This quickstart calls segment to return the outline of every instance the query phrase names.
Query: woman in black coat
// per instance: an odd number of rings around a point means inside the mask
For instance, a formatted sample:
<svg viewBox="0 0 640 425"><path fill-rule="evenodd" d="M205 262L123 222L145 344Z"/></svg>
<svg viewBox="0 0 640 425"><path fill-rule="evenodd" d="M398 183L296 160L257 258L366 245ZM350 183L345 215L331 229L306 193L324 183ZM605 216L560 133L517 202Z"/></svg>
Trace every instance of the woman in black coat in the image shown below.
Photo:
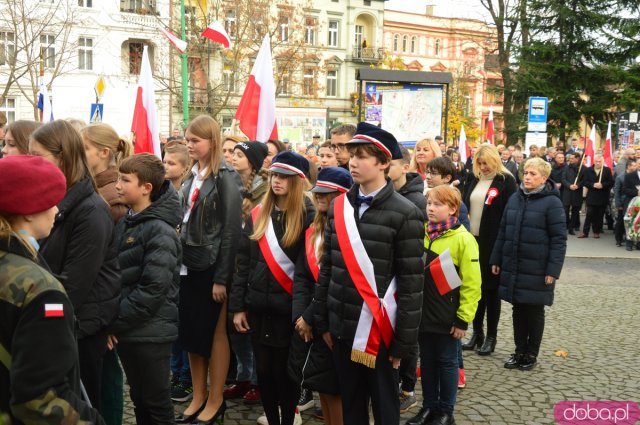
<svg viewBox="0 0 640 425"><path fill-rule="evenodd" d="M58 166L67 179L67 191L64 198L58 205L59 212L56 216L54 227L49 237L41 241L40 252L55 275L59 276L74 308L78 322L78 344L81 378L93 406L100 411L101 388L103 357L107 350L107 340L106 327L117 317L121 284L116 245L113 236L113 222L109 206L98 193L88 165L82 138L72 125L63 120L56 120L41 127L32 134L29 149L31 154L41 156Z"/></svg>
<svg viewBox="0 0 640 425"><path fill-rule="evenodd" d="M584 179L584 186L588 188L588 192L586 198L587 212L584 223L583 232L578 238L587 238L592 225L593 226L594 238L599 238L599 234L602 232L604 215L609 201L611 190L614 184L614 180L610 169L604 166L604 161L602 155L596 155L594 159L594 166L586 169Z"/></svg>
<svg viewBox="0 0 640 425"><path fill-rule="evenodd" d="M559 278L566 253L566 223L563 206L558 191L548 179L551 169L550 165L541 159L536 158L527 162L524 174L524 179L519 191L511 197L505 209L499 232L491 258L492 272L500 277L500 297L513 305L513 320L515 351L504 366L509 369L530 370L535 366L544 329L544 306L553 304L555 281Z"/></svg>
<svg viewBox="0 0 640 425"><path fill-rule="evenodd" d="M498 278L491 273L489 260L497 236L499 224L509 197L517 190L516 180L502 163L497 149L491 145L482 145L474 156L473 171L467 180L463 189L463 203L468 206L471 226L471 232L476 238L479 248L479 256L482 278L482 296L473 323L473 333L469 341L462 345L463 350L471 350L477 347L479 355L489 355L494 351L497 339L497 330L500 316L501 306L498 291ZM485 310L487 315L487 327L486 340L483 328Z"/></svg>

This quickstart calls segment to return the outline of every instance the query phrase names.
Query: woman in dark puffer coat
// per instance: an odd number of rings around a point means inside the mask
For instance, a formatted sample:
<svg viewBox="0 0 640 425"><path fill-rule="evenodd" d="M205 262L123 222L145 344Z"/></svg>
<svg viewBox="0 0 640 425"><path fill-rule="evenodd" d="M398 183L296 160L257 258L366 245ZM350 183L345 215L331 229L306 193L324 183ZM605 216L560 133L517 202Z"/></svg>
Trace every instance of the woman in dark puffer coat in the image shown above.
<svg viewBox="0 0 640 425"><path fill-rule="evenodd" d="M544 306L553 304L555 281L559 278L566 253L566 219L559 193L552 182L547 180L551 171L551 166L543 159L535 158L527 161L520 190L509 199L502 218L499 233L491 257L492 272L500 277L499 293L501 298L513 305L513 320L515 352L505 364L505 368L512 369L530 370L535 366L544 329Z"/></svg>

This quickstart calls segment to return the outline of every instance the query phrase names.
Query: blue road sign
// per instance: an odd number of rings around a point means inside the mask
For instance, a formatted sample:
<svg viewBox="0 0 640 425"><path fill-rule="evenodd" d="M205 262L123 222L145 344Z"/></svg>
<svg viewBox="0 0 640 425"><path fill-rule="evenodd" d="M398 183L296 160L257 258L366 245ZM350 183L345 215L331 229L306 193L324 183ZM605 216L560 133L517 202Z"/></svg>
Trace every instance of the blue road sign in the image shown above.
<svg viewBox="0 0 640 425"><path fill-rule="evenodd" d="M530 97L529 100L528 123L528 132L546 132L546 127L548 111L548 97Z"/></svg>
<svg viewBox="0 0 640 425"><path fill-rule="evenodd" d="M90 121L91 123L98 122L102 122L103 112L103 108L104 104L97 103L99 104L91 104L91 110Z"/></svg>

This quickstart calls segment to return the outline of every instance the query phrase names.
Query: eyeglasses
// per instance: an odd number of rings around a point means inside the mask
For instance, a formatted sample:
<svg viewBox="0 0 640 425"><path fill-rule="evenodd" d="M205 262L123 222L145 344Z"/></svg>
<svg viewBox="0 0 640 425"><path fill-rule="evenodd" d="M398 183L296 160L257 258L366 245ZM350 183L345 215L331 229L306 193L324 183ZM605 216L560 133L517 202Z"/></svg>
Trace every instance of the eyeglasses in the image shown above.
<svg viewBox="0 0 640 425"><path fill-rule="evenodd" d="M331 144L330 146L332 151L337 152L338 152L342 151L346 149L346 144Z"/></svg>
<svg viewBox="0 0 640 425"><path fill-rule="evenodd" d="M438 176L442 176L442 174L435 171L426 170L425 175L428 175L436 177Z"/></svg>

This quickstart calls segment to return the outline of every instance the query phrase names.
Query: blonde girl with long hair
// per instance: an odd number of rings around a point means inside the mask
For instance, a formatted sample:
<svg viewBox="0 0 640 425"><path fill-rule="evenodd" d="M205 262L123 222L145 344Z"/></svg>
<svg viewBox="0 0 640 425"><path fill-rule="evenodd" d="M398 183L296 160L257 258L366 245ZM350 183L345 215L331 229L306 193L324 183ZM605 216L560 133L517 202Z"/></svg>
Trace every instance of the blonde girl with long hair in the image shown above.
<svg viewBox="0 0 640 425"><path fill-rule="evenodd" d="M183 255L179 301L179 342L184 350L188 352L193 389L193 398L183 413L176 418L176 423L190 423L194 422L213 423L224 420L226 405L223 399L223 391L230 360L230 350L226 327L227 287L230 283L235 264L234 258L241 232L241 195L242 184L239 175L223 161L220 127L214 119L202 114L191 121L185 132L186 145L192 162L191 174L182 186L184 216L181 232ZM209 391L207 396L207 379L210 383Z"/></svg>
<svg viewBox="0 0 640 425"><path fill-rule="evenodd" d="M83 141L88 163L92 174L96 182L99 194L106 200L110 207L114 223L124 216L128 209L126 205L122 203L115 188L118 177L117 168L122 160L130 155L132 150L130 143L119 137L115 130L108 123L94 123L79 130Z"/></svg>
<svg viewBox="0 0 640 425"><path fill-rule="evenodd" d="M441 150L438 144L434 139L426 138L417 142L414 148L410 166L410 171L419 173L423 180L426 180L426 178L428 163L434 158L442 156Z"/></svg>
<svg viewBox="0 0 640 425"><path fill-rule="evenodd" d="M309 198L305 195L308 185L309 162L301 155L286 151L274 156L270 169L269 188L260 205L252 210L250 219L246 221L244 232L246 239L245 246L239 251L237 271L232 290L230 309L234 314L234 326L239 333L251 332L257 369L257 375L267 422L271 424L293 425L300 387L285 373L293 334L292 320L292 299L295 264L299 255L303 252L305 231L314 219L315 210Z"/></svg>

